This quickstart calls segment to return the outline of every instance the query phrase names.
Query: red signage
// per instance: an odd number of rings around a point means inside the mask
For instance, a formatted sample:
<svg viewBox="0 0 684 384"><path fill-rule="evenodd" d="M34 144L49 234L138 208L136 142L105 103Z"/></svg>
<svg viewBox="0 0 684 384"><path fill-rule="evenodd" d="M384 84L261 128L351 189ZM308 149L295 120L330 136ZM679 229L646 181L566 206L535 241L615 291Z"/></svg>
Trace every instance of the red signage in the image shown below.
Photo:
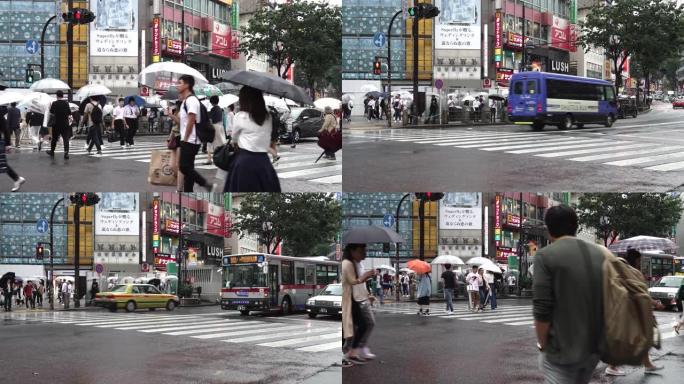
<svg viewBox="0 0 684 384"><path fill-rule="evenodd" d="M501 242L501 196L496 194L495 199L495 210L494 214L495 226L495 244L498 248Z"/></svg>
<svg viewBox="0 0 684 384"><path fill-rule="evenodd" d="M223 207L210 203L208 203L208 211L206 214L206 222L205 224L206 232L222 237L226 236L225 235L225 218L224 211Z"/></svg>
<svg viewBox="0 0 684 384"><path fill-rule="evenodd" d="M500 11L497 11L495 15L495 19L494 32L495 36L494 47L494 54L495 58L496 68L500 68L500 63L502 60L502 16Z"/></svg>
<svg viewBox="0 0 684 384"><path fill-rule="evenodd" d="M161 41L160 20L158 17L154 17L152 23L152 62L155 63L160 61L161 49Z"/></svg>
<svg viewBox="0 0 684 384"><path fill-rule="evenodd" d="M232 57L231 56L231 30L229 26L215 21L213 23L211 52L212 54L228 58Z"/></svg>
<svg viewBox="0 0 684 384"><path fill-rule="evenodd" d="M165 52L168 54L177 56L181 56L182 54L182 42L178 40L168 39L167 39L165 47Z"/></svg>
<svg viewBox="0 0 684 384"><path fill-rule="evenodd" d="M523 40L522 35L517 34L512 32L508 32L507 39L507 45L511 46L512 47L517 47L521 48L523 44L522 45ZM525 43L528 43L530 38L526 36Z"/></svg>
<svg viewBox="0 0 684 384"><path fill-rule="evenodd" d="M176 262L176 258L173 256L169 254L159 254L154 256L154 268L157 270L162 271L166 271L166 264L167 264L171 262Z"/></svg>
<svg viewBox="0 0 684 384"><path fill-rule="evenodd" d="M160 241L160 225L159 221L160 207L159 205L160 203L158 199L154 199L152 203L152 238L153 254L159 253Z"/></svg>
<svg viewBox="0 0 684 384"><path fill-rule="evenodd" d="M166 219L165 222L164 230L167 232L175 234L179 234L179 222L174 220Z"/></svg>
<svg viewBox="0 0 684 384"><path fill-rule="evenodd" d="M577 25L575 24L570 24L569 31L569 37L570 39L569 44L569 48L570 52L576 52L577 50L577 45L576 47L577 41Z"/></svg>
<svg viewBox="0 0 684 384"><path fill-rule="evenodd" d="M513 74L513 70L511 69L499 68L496 73L496 80L498 85L503 86L508 86L510 79L511 78Z"/></svg>
<svg viewBox="0 0 684 384"><path fill-rule="evenodd" d="M568 20L558 17L554 15L552 25L550 29L551 37L551 47L568 51L569 50L570 32L570 25Z"/></svg>
<svg viewBox="0 0 684 384"><path fill-rule="evenodd" d="M231 44L231 59L238 60L239 58L239 38L236 33L233 33L233 36Z"/></svg>

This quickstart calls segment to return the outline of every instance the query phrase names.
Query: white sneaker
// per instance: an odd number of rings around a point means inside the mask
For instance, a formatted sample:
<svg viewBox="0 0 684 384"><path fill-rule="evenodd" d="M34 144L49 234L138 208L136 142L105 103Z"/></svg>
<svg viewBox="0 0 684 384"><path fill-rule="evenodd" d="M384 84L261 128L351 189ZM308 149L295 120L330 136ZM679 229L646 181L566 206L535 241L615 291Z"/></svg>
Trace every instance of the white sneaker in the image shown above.
<svg viewBox="0 0 684 384"><path fill-rule="evenodd" d="M122 144L120 148L122 149L125 149L125 146L123 145Z"/></svg>
<svg viewBox="0 0 684 384"><path fill-rule="evenodd" d="M625 371L623 371L619 369L613 369L609 366L608 366L605 371L606 376L607 375L614 376L624 376L626 375Z"/></svg>
<svg viewBox="0 0 684 384"><path fill-rule="evenodd" d="M361 357L368 360L371 360L376 358L376 355L371 353L368 347L363 347L360 353L360 355Z"/></svg>
<svg viewBox="0 0 684 384"><path fill-rule="evenodd" d="M14 182L14 185L12 189L10 190L13 192L19 191L21 187L22 184L26 181L25 178L21 177L20 176L18 180Z"/></svg>

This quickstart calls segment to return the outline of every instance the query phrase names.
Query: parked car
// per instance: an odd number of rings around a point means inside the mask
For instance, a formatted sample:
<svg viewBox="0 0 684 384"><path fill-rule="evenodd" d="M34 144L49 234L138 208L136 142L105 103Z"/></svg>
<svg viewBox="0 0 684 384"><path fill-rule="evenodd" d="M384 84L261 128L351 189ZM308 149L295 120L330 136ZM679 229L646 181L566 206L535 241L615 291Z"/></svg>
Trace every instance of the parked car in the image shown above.
<svg viewBox="0 0 684 384"><path fill-rule="evenodd" d="M679 97L674 99L673 98L672 103L673 109L682 108L684 108L684 97Z"/></svg>
<svg viewBox="0 0 684 384"><path fill-rule="evenodd" d="M676 295L679 289L684 283L684 276L664 276L652 287L648 289L652 299L658 300L668 309L676 306Z"/></svg>
<svg viewBox="0 0 684 384"><path fill-rule="evenodd" d="M169 311L173 311L179 302L179 298L175 295L162 293L154 286L149 284L122 284L114 287L111 291L107 292L97 293L94 302L94 306L101 306L114 312L118 309L125 309L128 313L140 308L145 308L152 310L159 308L165 308Z"/></svg>
<svg viewBox="0 0 684 384"><path fill-rule="evenodd" d="M324 117L322 111L314 108L298 107L293 107L290 111L289 115L284 117L284 123L285 127L281 131L280 140L294 143L299 142L302 138L317 137L319 130L323 127Z"/></svg>
<svg viewBox="0 0 684 384"><path fill-rule="evenodd" d="M342 284L329 284L315 296L308 299L306 303L305 308L310 318L314 318L319 314L324 315L341 316L342 312Z"/></svg>
<svg viewBox="0 0 684 384"><path fill-rule="evenodd" d="M638 109L637 104L635 98L618 98L618 118L625 118L629 116L636 118L638 114Z"/></svg>

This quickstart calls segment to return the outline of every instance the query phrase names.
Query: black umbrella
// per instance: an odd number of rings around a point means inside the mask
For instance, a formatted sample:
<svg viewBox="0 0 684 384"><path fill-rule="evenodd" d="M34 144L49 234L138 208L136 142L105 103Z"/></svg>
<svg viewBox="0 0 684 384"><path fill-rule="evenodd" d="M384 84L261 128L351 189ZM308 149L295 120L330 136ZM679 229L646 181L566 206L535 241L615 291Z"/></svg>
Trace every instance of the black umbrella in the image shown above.
<svg viewBox="0 0 684 384"><path fill-rule="evenodd" d="M227 82L223 82L215 85L218 89L225 93L234 92L234 91L238 91L240 88L238 85Z"/></svg>
<svg viewBox="0 0 684 384"><path fill-rule="evenodd" d="M13 272L7 272L1 277L0 278L0 288L4 288L7 284L8 281L15 280L15 273Z"/></svg>
<svg viewBox="0 0 684 384"><path fill-rule="evenodd" d="M228 81L234 84L239 84L258 89L266 93L290 99L296 102L312 105L312 100L305 90L288 82L282 78L265 73L242 70L232 70L224 74L223 78Z"/></svg>
<svg viewBox="0 0 684 384"><path fill-rule="evenodd" d="M381 243L403 243L404 241L402 237L392 229L376 226L368 226L366 227L359 227L353 228L343 234L342 243L347 244L358 244Z"/></svg>
<svg viewBox="0 0 684 384"><path fill-rule="evenodd" d="M384 97L385 95L386 94L376 91L372 91L365 94L366 97L372 97L376 99L380 97Z"/></svg>
<svg viewBox="0 0 684 384"><path fill-rule="evenodd" d="M505 100L505 97L498 95L488 95L488 98L492 100L501 101Z"/></svg>

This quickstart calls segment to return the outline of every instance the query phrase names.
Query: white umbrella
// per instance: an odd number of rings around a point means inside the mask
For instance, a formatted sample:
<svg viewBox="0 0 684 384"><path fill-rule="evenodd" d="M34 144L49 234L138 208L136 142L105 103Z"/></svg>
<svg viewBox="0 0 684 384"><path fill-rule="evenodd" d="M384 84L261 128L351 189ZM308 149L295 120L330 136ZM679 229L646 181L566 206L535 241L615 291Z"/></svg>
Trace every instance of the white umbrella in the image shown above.
<svg viewBox="0 0 684 384"><path fill-rule="evenodd" d="M105 115L105 116L113 113L114 106L110 104L106 104L103 108L103 115Z"/></svg>
<svg viewBox="0 0 684 384"><path fill-rule="evenodd" d="M329 107L333 109L334 110L341 109L341 104L342 104L341 100L336 99L332 98L321 98L314 101L314 106L319 109L323 110L325 107Z"/></svg>
<svg viewBox="0 0 684 384"><path fill-rule="evenodd" d="M69 103L70 109L72 113L78 111L79 109L79 105L78 105L74 103Z"/></svg>
<svg viewBox="0 0 684 384"><path fill-rule="evenodd" d="M376 85L370 84L366 84L361 87L361 91L362 93L366 93L375 91L378 92L380 91L378 87Z"/></svg>
<svg viewBox="0 0 684 384"><path fill-rule="evenodd" d="M139 73L139 83L154 89L168 89L169 83L174 84L177 82L179 77L183 75L191 75L195 80L195 85L200 86L208 83L207 79L197 70L185 64L178 62L159 62L148 66Z"/></svg>
<svg viewBox="0 0 684 384"><path fill-rule="evenodd" d="M227 94L225 95L219 96L219 99L218 106L223 109L228 108L230 105L235 103L239 101L239 97L235 95L231 94ZM211 107L211 103L208 101L210 100L206 100L202 102L209 110Z"/></svg>
<svg viewBox="0 0 684 384"><path fill-rule="evenodd" d="M499 274L502 273L502 270L496 265L492 263L484 263L479 267L487 271Z"/></svg>
<svg viewBox="0 0 684 384"><path fill-rule="evenodd" d="M474 101L475 98L472 96L469 95L464 97L463 96L462 101Z"/></svg>
<svg viewBox="0 0 684 384"><path fill-rule="evenodd" d="M26 93L24 98L19 105L19 107L25 107L27 111L36 113L45 114L48 108L52 102L56 100L55 98L45 93L41 92L31 92L27 94Z"/></svg>
<svg viewBox="0 0 684 384"><path fill-rule="evenodd" d="M130 276L128 276L121 279L121 283L124 284L132 283L134 282L134 278Z"/></svg>
<svg viewBox="0 0 684 384"><path fill-rule="evenodd" d="M60 90L63 91L68 91L70 88L66 83L58 79L54 78L46 78L40 80L36 82L31 85L30 90L38 92L55 93Z"/></svg>
<svg viewBox="0 0 684 384"><path fill-rule="evenodd" d="M375 268L375 269L386 270L391 271L389 272L395 273L395 271L396 271L394 267L387 265L381 265L376 267Z"/></svg>
<svg viewBox="0 0 684 384"><path fill-rule="evenodd" d="M117 277L111 276L113 277L108 277L107 280L109 282L116 282L118 281L118 277Z"/></svg>
<svg viewBox="0 0 684 384"><path fill-rule="evenodd" d="M485 264L494 264L491 259L486 258L482 257L474 257L470 259L465 263L465 264L473 266L479 266Z"/></svg>
<svg viewBox="0 0 684 384"><path fill-rule="evenodd" d="M437 257L430 263L433 264L442 264L461 265L465 265L461 258L451 255L441 255Z"/></svg>
<svg viewBox="0 0 684 384"><path fill-rule="evenodd" d="M107 87L103 85L97 84L90 84L81 88L77 91L76 95L79 100L83 100L89 97L94 96L98 96L107 95L111 94L111 90Z"/></svg>
<svg viewBox="0 0 684 384"><path fill-rule="evenodd" d="M348 102L353 100L354 99L353 95L349 94L343 94L342 97L342 101L348 103Z"/></svg>
<svg viewBox="0 0 684 384"><path fill-rule="evenodd" d="M285 100L277 97L266 95L265 94L264 99L266 106L270 106L273 107L280 112L290 111L289 110L289 108Z"/></svg>
<svg viewBox="0 0 684 384"><path fill-rule="evenodd" d="M59 276L54 279L56 280L64 280L73 282L74 281L74 277L70 276Z"/></svg>
<svg viewBox="0 0 684 384"><path fill-rule="evenodd" d="M0 105L7 105L13 103L17 103L23 100L24 95L23 94L11 91L4 91L0 92Z"/></svg>
<svg viewBox="0 0 684 384"><path fill-rule="evenodd" d="M402 268L401 267L400 272L411 273L415 274L416 272L408 268Z"/></svg>

